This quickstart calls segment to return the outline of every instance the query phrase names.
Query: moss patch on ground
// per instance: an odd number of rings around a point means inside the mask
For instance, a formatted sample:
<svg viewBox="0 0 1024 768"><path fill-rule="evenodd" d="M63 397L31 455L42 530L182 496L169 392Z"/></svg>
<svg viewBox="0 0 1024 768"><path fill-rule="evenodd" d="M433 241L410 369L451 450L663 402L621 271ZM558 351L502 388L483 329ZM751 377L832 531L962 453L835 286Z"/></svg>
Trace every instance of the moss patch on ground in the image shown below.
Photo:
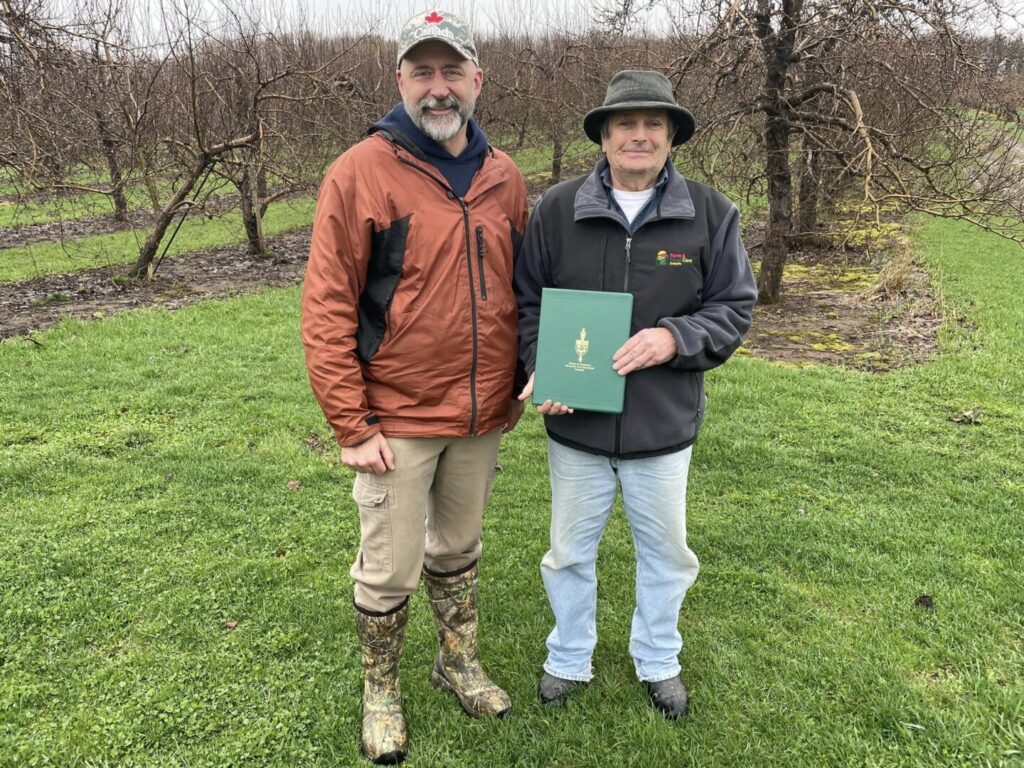
<svg viewBox="0 0 1024 768"><path fill-rule="evenodd" d="M820 247L805 247L793 253L783 271L783 299L776 305L757 305L753 327L741 352L788 366L831 365L866 371L886 371L925 361L936 353L939 331L945 319L943 304L913 252L908 239L899 234L903 231L890 226L891 237L869 249L865 247L838 252L826 237L813 241ZM753 261L755 273L760 269L760 261Z"/></svg>

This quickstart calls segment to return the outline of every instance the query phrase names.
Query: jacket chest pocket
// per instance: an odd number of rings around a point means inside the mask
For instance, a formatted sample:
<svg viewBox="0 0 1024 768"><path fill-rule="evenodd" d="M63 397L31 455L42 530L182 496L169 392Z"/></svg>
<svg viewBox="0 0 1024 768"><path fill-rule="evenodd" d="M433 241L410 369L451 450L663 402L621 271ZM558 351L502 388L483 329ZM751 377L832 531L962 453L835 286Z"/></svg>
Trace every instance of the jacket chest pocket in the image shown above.
<svg viewBox="0 0 1024 768"><path fill-rule="evenodd" d="M473 227L470 242L470 258L474 280L473 290L479 302L488 307L501 307L513 302L510 252L509 248L496 241L496 235L483 225L478 224Z"/></svg>
<svg viewBox="0 0 1024 768"><path fill-rule="evenodd" d="M635 256L632 267L634 279L630 284L635 287L634 293L648 309L661 313L659 317L680 315L692 312L700 307L703 297L704 274L702 265L706 256L706 246L697 244L690 246L683 243L678 245L648 246Z"/></svg>

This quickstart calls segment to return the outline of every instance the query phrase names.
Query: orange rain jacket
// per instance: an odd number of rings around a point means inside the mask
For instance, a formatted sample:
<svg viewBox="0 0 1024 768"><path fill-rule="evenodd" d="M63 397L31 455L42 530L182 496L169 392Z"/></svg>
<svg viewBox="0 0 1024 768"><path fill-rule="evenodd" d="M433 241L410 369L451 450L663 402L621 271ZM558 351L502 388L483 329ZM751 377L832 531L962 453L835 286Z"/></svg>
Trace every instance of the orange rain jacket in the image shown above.
<svg viewBox="0 0 1024 768"><path fill-rule="evenodd" d="M509 157L490 147L464 198L456 197L439 171L413 146L405 146L383 129L346 151L330 168L320 189L302 298L302 336L312 388L342 447L357 445L378 432L397 437L462 437L491 432L506 423L517 358L517 310L512 288L513 260L522 238L528 213L524 180Z"/></svg>

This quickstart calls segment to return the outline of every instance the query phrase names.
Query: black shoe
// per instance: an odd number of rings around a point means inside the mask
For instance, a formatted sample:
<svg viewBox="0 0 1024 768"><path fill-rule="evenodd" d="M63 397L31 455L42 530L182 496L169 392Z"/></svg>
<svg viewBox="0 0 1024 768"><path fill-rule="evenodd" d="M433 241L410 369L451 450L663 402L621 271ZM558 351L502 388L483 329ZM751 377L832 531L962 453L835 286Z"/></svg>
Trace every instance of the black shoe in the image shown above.
<svg viewBox="0 0 1024 768"><path fill-rule="evenodd" d="M402 751L394 751L379 756L371 761L374 765L397 765L403 762L406 756L406 753ZM364 755L366 754L364 749Z"/></svg>
<svg viewBox="0 0 1024 768"><path fill-rule="evenodd" d="M546 705L555 706L563 706L573 690L583 684L579 681L569 680L554 676L545 671L539 681L538 691L541 702Z"/></svg>
<svg viewBox="0 0 1024 768"><path fill-rule="evenodd" d="M680 678L676 676L662 681L654 682L644 682L645 687L652 704L666 719L673 720L686 715L688 711L688 697L687 690Z"/></svg>

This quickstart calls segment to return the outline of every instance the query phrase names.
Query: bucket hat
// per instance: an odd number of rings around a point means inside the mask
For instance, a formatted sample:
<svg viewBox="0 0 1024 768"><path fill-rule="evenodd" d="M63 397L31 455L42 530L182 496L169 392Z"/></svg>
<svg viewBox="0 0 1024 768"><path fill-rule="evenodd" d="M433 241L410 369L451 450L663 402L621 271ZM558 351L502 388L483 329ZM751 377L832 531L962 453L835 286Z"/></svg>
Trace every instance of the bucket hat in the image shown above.
<svg viewBox="0 0 1024 768"><path fill-rule="evenodd" d="M614 112L644 109L662 109L668 112L677 129L672 141L672 146L677 146L690 139L695 130L695 120L690 112L676 103L671 83L662 73L648 70L622 70L615 74L609 83L603 105L588 112L582 122L586 135L597 144L601 143L601 130L608 115Z"/></svg>

